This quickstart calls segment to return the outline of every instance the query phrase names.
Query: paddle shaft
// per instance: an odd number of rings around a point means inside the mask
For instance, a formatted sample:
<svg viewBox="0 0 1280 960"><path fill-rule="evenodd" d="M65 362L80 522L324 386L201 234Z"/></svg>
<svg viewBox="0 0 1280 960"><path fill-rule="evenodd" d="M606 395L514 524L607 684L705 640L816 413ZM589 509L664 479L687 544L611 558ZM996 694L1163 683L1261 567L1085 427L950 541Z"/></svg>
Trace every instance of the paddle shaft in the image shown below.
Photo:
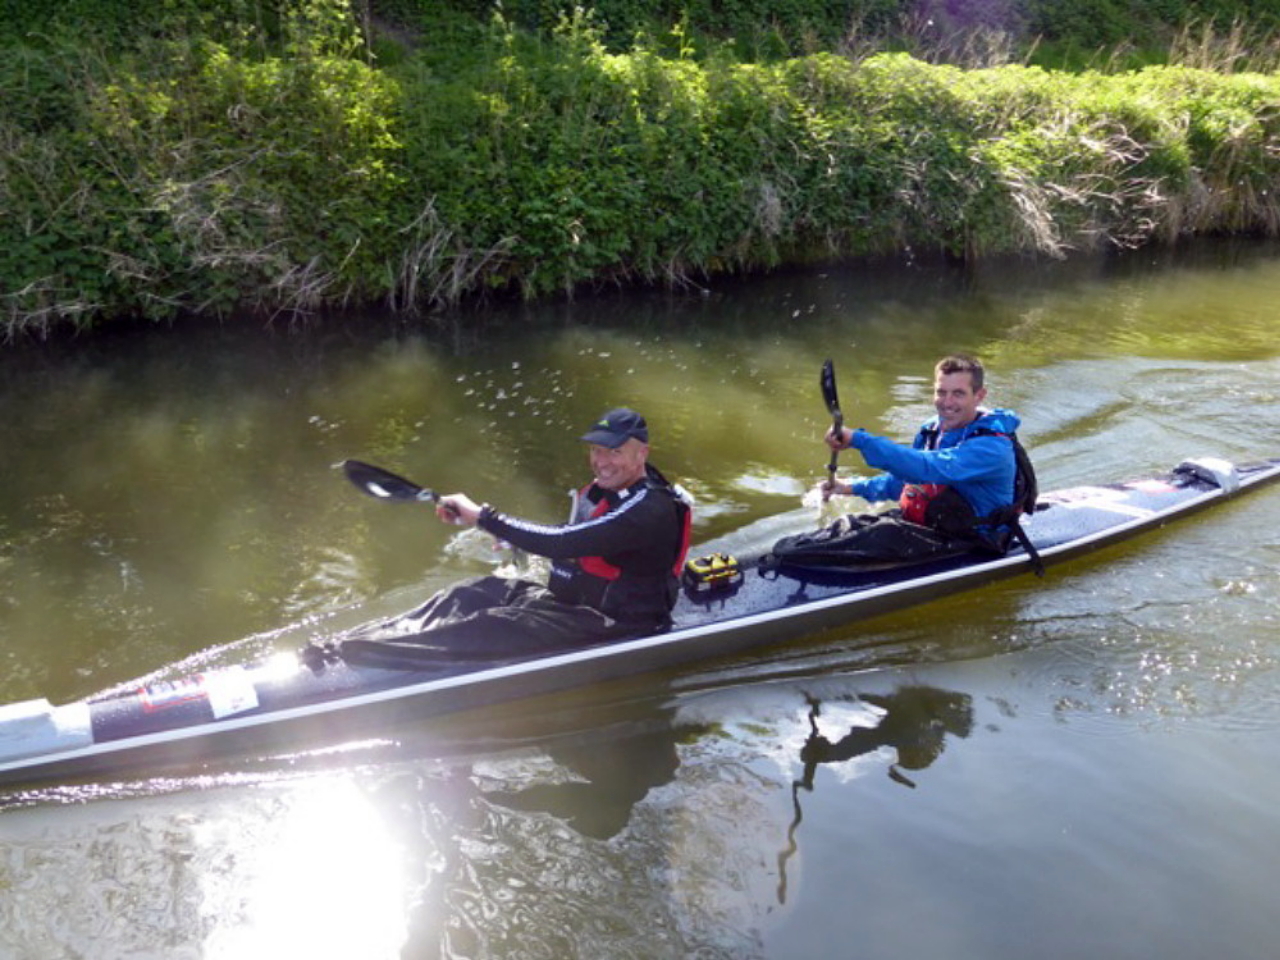
<svg viewBox="0 0 1280 960"><path fill-rule="evenodd" d="M829 461L827 468L830 480L834 483L837 468L837 464L839 453L839 449L833 449ZM837 414L834 419L833 424L833 429L838 439L843 426L843 417Z"/></svg>

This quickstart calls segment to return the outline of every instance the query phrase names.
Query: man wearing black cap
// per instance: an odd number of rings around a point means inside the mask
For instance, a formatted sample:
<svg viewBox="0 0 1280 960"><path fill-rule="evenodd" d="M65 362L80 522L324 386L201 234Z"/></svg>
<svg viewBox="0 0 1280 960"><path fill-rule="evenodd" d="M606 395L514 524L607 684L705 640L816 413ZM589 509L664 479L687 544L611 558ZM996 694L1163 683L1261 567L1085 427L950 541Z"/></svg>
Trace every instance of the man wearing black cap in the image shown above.
<svg viewBox="0 0 1280 960"><path fill-rule="evenodd" d="M647 462L649 435L644 417L625 407L606 412L580 439L588 443L593 482L577 491L570 523L552 526L508 516L461 493L441 497L435 510L442 521L476 526L521 550L553 560L547 586L525 580L487 576L465 581L436 595L419 610L396 620L394 635L374 633L347 638L341 645L343 657L354 662L390 663L444 657L497 657L572 647L615 637L643 635L667 629L678 588L678 577L689 544L689 507L659 471Z"/></svg>

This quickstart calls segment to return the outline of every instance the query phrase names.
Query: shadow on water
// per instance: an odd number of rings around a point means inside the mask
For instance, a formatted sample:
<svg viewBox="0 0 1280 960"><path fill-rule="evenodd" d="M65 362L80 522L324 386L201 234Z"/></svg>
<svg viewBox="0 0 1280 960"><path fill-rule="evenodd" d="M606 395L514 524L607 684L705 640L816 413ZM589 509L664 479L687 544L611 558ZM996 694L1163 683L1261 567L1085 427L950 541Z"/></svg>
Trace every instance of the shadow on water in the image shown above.
<svg viewBox="0 0 1280 960"><path fill-rule="evenodd" d="M550 747L548 757L575 778L563 783L537 784L514 790L495 790L484 794L489 801L512 810L547 813L559 819L584 836L606 840L622 831L628 823L633 808L654 788L672 782L679 765L676 730L665 723L655 729L645 730L596 744Z"/></svg>
<svg viewBox="0 0 1280 960"><path fill-rule="evenodd" d="M856 698L884 712L873 727L855 725L834 741L819 730L823 701L806 696L809 705L808 720L810 732L800 751L802 775L791 787L794 816L787 833L787 844L778 856L778 903L786 904L788 890L787 863L798 852L798 833L803 817L800 792L813 792L816 772L820 765L843 763L888 747L897 754L887 769L890 780L915 790L917 784L901 771L921 771L930 766L944 751L948 735L963 739L971 734L974 722L972 697L967 694L918 685L908 685L888 694L861 694Z"/></svg>

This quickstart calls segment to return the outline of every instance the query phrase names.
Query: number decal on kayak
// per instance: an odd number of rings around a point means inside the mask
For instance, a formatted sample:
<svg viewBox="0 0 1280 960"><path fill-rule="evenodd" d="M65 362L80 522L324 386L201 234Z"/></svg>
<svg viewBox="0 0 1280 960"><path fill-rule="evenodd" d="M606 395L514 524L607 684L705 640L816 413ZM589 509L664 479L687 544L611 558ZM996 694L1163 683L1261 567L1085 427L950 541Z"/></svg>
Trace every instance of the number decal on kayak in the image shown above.
<svg viewBox="0 0 1280 960"><path fill-rule="evenodd" d="M200 676L176 681L161 681L140 689L138 695L143 710L147 713L153 713L201 700L206 696Z"/></svg>
<svg viewBox="0 0 1280 960"><path fill-rule="evenodd" d="M256 691L244 668L239 666L178 681L162 681L138 690L141 708L149 714L207 699L214 717L218 719L256 709L259 704Z"/></svg>

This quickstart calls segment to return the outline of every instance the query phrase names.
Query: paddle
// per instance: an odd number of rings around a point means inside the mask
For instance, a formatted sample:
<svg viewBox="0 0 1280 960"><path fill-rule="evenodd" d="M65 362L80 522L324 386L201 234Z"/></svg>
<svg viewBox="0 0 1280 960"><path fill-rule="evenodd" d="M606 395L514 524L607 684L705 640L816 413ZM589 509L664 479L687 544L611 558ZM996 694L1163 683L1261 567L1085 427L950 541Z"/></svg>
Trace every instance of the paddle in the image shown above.
<svg viewBox="0 0 1280 960"><path fill-rule="evenodd" d="M833 431L838 439L843 428L843 416L840 408L837 391L833 364L832 360L828 359L823 364L820 379L821 390L828 409L833 418ZM834 485L839 449L832 450L828 466L829 481Z"/></svg>
<svg viewBox="0 0 1280 960"><path fill-rule="evenodd" d="M356 460L347 459L341 465L348 480L364 493L374 498L407 502L437 502L440 496L432 490L424 488L413 482L381 468Z"/></svg>

